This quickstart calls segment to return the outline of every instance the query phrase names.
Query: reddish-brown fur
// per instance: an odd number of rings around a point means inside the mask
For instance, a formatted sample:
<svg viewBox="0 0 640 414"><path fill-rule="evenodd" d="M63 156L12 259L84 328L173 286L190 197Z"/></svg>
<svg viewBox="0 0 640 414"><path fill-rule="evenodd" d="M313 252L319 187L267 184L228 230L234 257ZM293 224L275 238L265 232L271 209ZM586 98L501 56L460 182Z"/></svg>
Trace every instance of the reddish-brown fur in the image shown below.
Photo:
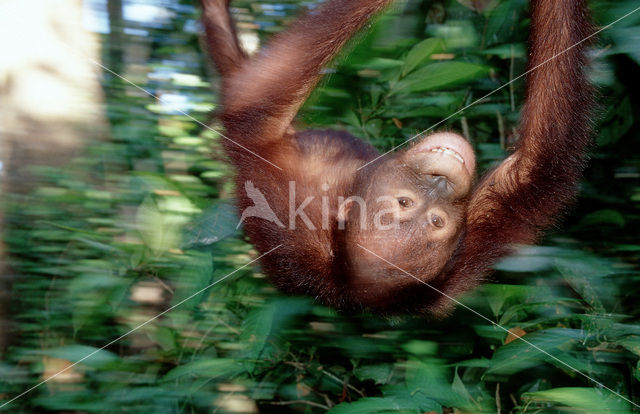
<svg viewBox="0 0 640 414"><path fill-rule="evenodd" d="M552 225L575 194L590 136L589 110L592 104L591 90L583 70L586 63L584 42L574 47L592 32L584 0L533 0L529 68L538 67L527 76L527 94L519 130L520 140L514 153L498 167L484 176L466 196L454 197L430 186L425 209L440 209L452 224L443 238L432 227L424 234L414 231L425 223L407 223L412 238L400 240L404 233L392 233L376 238L379 233L359 233L339 227L342 217L334 201L339 197L372 192L381 185L393 189L395 184L413 186L412 169L399 171L413 157L428 157L419 151L419 144L393 156L395 160L379 160L358 172L358 168L379 155L373 147L343 132L327 131L296 132L291 126L294 116L321 76L321 68L330 61L350 37L374 15L386 7L392 0L333 0L298 20L286 31L276 36L265 51L249 59L238 45L225 0L202 0L204 21L210 53L223 79L223 111L220 117L226 129L225 149L237 169L238 204L241 212L254 204L244 191L247 180L263 192L271 208L285 227L259 218L247 218L244 222L246 233L261 253L282 245L262 259L263 268L278 287L287 292L308 294L336 308L390 312L420 312L443 316L451 307L451 300L432 288L454 297L478 284L496 260L510 252L514 244L535 242L542 230ZM330 229L310 229L294 216L295 229L289 228L289 181L295 181L298 207L306 196L327 197L331 202ZM424 284L358 247L360 242L380 249L376 253L420 279ZM323 220L320 204L312 204L304 211L317 226ZM444 176L458 186L458 173L446 167L443 173L429 173L429 177ZM332 184L327 192L320 186L326 181Z"/></svg>

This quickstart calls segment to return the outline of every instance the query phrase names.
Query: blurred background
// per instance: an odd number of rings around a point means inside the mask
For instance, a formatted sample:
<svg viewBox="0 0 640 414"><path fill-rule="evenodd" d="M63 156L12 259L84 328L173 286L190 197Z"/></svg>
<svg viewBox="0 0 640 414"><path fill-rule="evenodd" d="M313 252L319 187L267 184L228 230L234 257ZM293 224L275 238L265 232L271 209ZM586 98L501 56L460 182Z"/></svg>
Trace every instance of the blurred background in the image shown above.
<svg viewBox="0 0 640 414"><path fill-rule="evenodd" d="M198 11L193 2L178 0L5 0L0 3L0 299L0 411L15 413L290 413L479 413L624 413L639 409L610 390L640 405L640 237L640 11L602 32L591 52L591 78L599 90L596 136L579 198L565 219L536 247L526 247L497 264L492 282L461 298L465 304L509 330L505 332L461 307L449 319L437 322L418 317L387 318L337 313L306 298L285 296L272 288L256 264L236 270L258 256L239 230L233 207L233 173L220 149L220 127L212 116L217 106L219 80L202 49ZM298 118L302 125L347 130L386 151L523 73L527 66L528 1L521 0L403 0L373 24L333 66ZM501 161L514 142L525 83L520 79L440 126L462 132L476 147L481 172ZM275 2L235 0L231 3L243 46L253 53L291 22L298 12L321 2L290 0ZM592 0L590 4L596 23L602 27L638 7L637 0ZM196 293L194 297L119 340L122 335ZM197 292L235 270L234 274L211 288ZM522 336L545 353L516 338ZM47 382L13 400L42 381ZM611 389L605 389L576 370Z"/></svg>

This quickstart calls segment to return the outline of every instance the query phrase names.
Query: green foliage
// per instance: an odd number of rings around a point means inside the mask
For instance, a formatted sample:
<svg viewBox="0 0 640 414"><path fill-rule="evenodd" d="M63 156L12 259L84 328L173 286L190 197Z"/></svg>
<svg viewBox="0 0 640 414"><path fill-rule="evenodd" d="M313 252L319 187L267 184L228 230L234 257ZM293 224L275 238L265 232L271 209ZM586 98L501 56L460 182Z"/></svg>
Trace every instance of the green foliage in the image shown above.
<svg viewBox="0 0 640 414"><path fill-rule="evenodd" d="M542 246L524 248L497 264L493 282L460 299L463 303L446 321L431 321L418 317L387 319L378 316L339 314L306 298L287 297L274 289L251 261L258 256L239 231L232 201L233 173L221 151L218 123L208 129L168 105L145 94L105 72L106 111L112 134L108 141L94 142L66 168L40 168L41 185L27 196L7 195L3 201L8 214L4 237L16 276L12 294L13 344L0 361L0 404L47 379L45 383L2 409L6 412L132 412L177 413L299 412L362 413L538 412L621 413L635 408L613 392L638 403L640 387L639 258L640 203L639 90L633 86L640 64L640 13L603 32L594 54L593 81L600 87L602 104L598 138L577 205L559 232L550 234ZM502 159L513 143L523 95L522 80L490 94L526 70L526 2L502 0L479 12L453 2L429 2L402 15L401 7L380 20L337 65L306 105L300 119L311 126L343 128L387 150L434 126L461 130L475 145L482 170ZM148 48L148 58L126 63L152 75L134 78L146 90L185 96L189 114L204 124L218 99L208 88L220 81L209 76L195 34L185 29L197 19L193 7L174 4L171 20L146 27L152 40L131 34ZM275 5L237 1L237 15L264 40L298 10L303 2L291 1ZM634 1L592 1L595 18L603 26L638 6ZM130 45L113 43L124 27L112 27L117 31L103 38L104 50L127 51Z"/></svg>

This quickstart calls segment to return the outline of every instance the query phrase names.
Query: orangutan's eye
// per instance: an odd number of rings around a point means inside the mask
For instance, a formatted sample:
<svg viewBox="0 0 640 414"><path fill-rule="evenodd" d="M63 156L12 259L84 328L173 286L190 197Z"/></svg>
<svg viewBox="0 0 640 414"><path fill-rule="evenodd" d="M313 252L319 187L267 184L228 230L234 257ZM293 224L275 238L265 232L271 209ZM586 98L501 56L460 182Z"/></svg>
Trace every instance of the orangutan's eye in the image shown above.
<svg viewBox="0 0 640 414"><path fill-rule="evenodd" d="M411 198L407 197L398 197L397 200L401 207L405 208L409 208L413 206L414 205L414 201Z"/></svg>
<svg viewBox="0 0 640 414"><path fill-rule="evenodd" d="M441 217L436 214L432 214L430 218L430 220L431 224L437 228L441 228L445 226L445 222Z"/></svg>

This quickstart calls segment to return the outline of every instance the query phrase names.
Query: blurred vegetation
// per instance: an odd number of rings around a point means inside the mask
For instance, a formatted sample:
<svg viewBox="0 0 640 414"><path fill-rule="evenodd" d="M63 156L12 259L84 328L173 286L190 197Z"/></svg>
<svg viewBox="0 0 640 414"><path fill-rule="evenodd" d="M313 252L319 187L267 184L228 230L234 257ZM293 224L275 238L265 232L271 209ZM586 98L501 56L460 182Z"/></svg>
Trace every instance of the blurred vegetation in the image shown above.
<svg viewBox="0 0 640 414"><path fill-rule="evenodd" d="M560 412L590 413L631 412L635 408L586 376L640 405L640 270L640 82L640 11L601 33L593 51L592 81L599 87L598 133L579 199L566 220L537 247L526 247L497 265L493 282L461 298L466 305L509 330L509 334L460 306L451 318L437 322L415 317L385 319L368 315L339 314L306 298L284 296L270 285L256 264L246 265L258 256L235 226L237 222L231 201L233 172L220 150L219 125L212 118L219 78L209 69L198 38L197 9L189 2L159 1L138 3L162 11L152 18L136 20L126 16L137 1L109 1L107 33L102 34L102 64L156 96L151 96L109 71L103 70L104 111L110 127L109 139L88 143L84 152L63 167L36 167L39 184L28 195L4 194L5 221L4 238L15 277L11 294L11 345L0 361L0 405L43 380L48 381L0 410L13 413L52 412L252 413L319 412L343 413ZM526 71L527 1L411 1L399 4L371 27L337 63L306 105L299 121L306 126L343 128L385 150L434 125L464 132L476 149L482 171L502 159L513 142L523 94L522 78L463 111L457 112ZM233 1L240 32L263 43L313 1L268 2ZM596 23L606 25L637 7L634 0L593 0L591 5ZM169 312L145 322L176 304ZM79 362L56 377L52 375Z"/></svg>

